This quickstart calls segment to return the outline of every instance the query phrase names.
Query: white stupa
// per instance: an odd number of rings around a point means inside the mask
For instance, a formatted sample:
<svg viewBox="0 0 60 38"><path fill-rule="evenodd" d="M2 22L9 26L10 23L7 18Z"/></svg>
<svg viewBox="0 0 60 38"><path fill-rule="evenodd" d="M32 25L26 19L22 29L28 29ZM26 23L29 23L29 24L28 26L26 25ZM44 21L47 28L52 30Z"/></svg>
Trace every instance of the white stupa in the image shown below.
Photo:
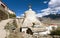
<svg viewBox="0 0 60 38"><path fill-rule="evenodd" d="M25 14L23 15L25 15L22 27L28 27L33 26L33 24L42 26L42 24L36 17L36 12L31 9L31 6L29 6L29 10L25 11Z"/></svg>
<svg viewBox="0 0 60 38"><path fill-rule="evenodd" d="M48 26L50 27L44 25L47 25L42 23L37 19L36 14L36 12L31 9L31 6L29 6L29 10L25 11L25 12L22 24L21 25L21 29L22 27L21 31L26 33L29 27L32 31L34 36L35 35L37 34L42 35L47 35L51 33L50 30L51 32L52 27Z"/></svg>

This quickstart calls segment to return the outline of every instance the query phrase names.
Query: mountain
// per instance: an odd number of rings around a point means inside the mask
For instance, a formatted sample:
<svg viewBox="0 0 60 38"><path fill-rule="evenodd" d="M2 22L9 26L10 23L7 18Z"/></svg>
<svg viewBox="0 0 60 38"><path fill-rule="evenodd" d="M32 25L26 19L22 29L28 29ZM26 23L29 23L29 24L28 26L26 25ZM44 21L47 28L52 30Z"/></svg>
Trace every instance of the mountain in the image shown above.
<svg viewBox="0 0 60 38"><path fill-rule="evenodd" d="M52 19L60 19L60 14L51 14L47 15L42 17L44 17Z"/></svg>
<svg viewBox="0 0 60 38"><path fill-rule="evenodd" d="M51 24L55 24L60 25L60 14L48 14L50 15L46 15L42 17L37 17L42 23Z"/></svg>

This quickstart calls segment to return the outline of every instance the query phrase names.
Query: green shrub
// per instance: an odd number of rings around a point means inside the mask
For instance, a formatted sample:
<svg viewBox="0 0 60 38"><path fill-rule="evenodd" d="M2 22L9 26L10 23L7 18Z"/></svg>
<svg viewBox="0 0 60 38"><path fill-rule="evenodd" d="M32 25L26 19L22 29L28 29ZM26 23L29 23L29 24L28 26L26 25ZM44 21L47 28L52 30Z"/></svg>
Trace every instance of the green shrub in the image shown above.
<svg viewBox="0 0 60 38"><path fill-rule="evenodd" d="M17 29L17 25L16 20L13 20L13 24L15 28L16 27Z"/></svg>
<svg viewBox="0 0 60 38"><path fill-rule="evenodd" d="M51 31L51 35L60 35L60 30L54 30L56 31Z"/></svg>
<svg viewBox="0 0 60 38"><path fill-rule="evenodd" d="M17 16L14 14L9 14L9 18L15 18Z"/></svg>
<svg viewBox="0 0 60 38"><path fill-rule="evenodd" d="M11 32L17 28L17 24L15 20L14 19L12 23L7 23L7 26L6 24L5 29L10 31Z"/></svg>

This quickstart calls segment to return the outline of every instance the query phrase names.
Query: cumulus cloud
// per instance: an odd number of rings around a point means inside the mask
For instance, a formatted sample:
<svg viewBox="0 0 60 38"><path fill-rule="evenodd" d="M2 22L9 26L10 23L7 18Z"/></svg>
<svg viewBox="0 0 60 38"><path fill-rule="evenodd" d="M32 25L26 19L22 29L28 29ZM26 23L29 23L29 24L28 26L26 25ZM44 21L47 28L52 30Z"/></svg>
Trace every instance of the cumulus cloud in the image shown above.
<svg viewBox="0 0 60 38"><path fill-rule="evenodd" d="M50 9L52 14L53 12L54 14L59 13L60 9L60 0L50 0L49 5L48 3L49 7L50 8L52 9Z"/></svg>
<svg viewBox="0 0 60 38"><path fill-rule="evenodd" d="M41 10L42 13L38 13L37 16L40 17L51 14L56 14L56 13L60 14L60 0L50 0L50 2L48 4L48 8Z"/></svg>
<svg viewBox="0 0 60 38"><path fill-rule="evenodd" d="M60 7L60 0L50 0L49 5L49 7Z"/></svg>

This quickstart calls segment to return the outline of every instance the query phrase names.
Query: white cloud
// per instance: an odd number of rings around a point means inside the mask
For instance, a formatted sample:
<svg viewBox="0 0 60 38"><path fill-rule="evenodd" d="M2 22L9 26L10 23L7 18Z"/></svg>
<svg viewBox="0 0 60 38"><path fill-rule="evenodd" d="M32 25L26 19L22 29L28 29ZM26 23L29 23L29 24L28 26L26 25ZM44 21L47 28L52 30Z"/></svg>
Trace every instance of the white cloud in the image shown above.
<svg viewBox="0 0 60 38"><path fill-rule="evenodd" d="M16 18L23 18L24 16L24 14L19 15L21 16L16 16Z"/></svg>
<svg viewBox="0 0 60 38"><path fill-rule="evenodd" d="M60 0L50 0L49 5L49 7L60 7Z"/></svg>
<svg viewBox="0 0 60 38"><path fill-rule="evenodd" d="M46 4L48 2L46 1L42 2Z"/></svg>
<svg viewBox="0 0 60 38"><path fill-rule="evenodd" d="M56 0L50 0L49 4L55 4L56 2Z"/></svg>
<svg viewBox="0 0 60 38"><path fill-rule="evenodd" d="M24 16L24 14L19 15L22 16Z"/></svg>
<svg viewBox="0 0 60 38"><path fill-rule="evenodd" d="M20 16L16 16L16 18L20 18Z"/></svg>
<svg viewBox="0 0 60 38"><path fill-rule="evenodd" d="M55 13L53 14L59 13L60 9L60 0L50 0L49 4L49 8L51 8L51 13Z"/></svg>
<svg viewBox="0 0 60 38"><path fill-rule="evenodd" d="M50 8L47 8L40 11L45 12L47 11L48 13L50 10Z"/></svg>
<svg viewBox="0 0 60 38"><path fill-rule="evenodd" d="M39 13L35 15L38 17L42 17L43 16L42 13Z"/></svg>
<svg viewBox="0 0 60 38"><path fill-rule="evenodd" d="M40 17L51 14L54 14L59 13L60 15L60 0L50 0L50 2L48 4L48 8L41 10L42 13L38 13L37 16Z"/></svg>
<svg viewBox="0 0 60 38"><path fill-rule="evenodd" d="M45 9L41 10L42 13L39 13L35 16L39 17L46 16L44 15L49 15L50 13L50 8Z"/></svg>
<svg viewBox="0 0 60 38"><path fill-rule="evenodd" d="M47 13L40 13L36 14L37 17L41 17L49 14Z"/></svg>

